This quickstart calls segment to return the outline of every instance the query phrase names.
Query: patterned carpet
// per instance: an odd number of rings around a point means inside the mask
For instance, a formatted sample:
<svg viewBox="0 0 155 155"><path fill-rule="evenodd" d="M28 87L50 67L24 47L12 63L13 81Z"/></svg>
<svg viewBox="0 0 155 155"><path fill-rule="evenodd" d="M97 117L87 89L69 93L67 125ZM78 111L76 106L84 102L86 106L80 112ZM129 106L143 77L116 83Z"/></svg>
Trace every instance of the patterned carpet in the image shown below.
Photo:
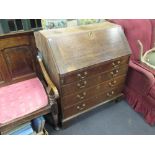
<svg viewBox="0 0 155 155"><path fill-rule="evenodd" d="M54 131L51 126L50 127L47 123L46 127L50 135L148 135L155 134L155 126L151 126L146 123L141 115L137 113L128 105L126 101L122 101L118 103L112 103L104 105L76 119L73 124L71 124L68 128L64 129L60 129L59 131Z"/></svg>

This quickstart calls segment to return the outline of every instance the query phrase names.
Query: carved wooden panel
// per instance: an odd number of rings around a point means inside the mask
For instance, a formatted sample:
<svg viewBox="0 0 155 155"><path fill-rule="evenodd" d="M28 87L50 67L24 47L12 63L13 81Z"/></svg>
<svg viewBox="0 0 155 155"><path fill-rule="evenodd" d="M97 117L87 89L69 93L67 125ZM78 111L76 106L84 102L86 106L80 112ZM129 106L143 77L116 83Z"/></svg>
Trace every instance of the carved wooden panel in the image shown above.
<svg viewBox="0 0 155 155"><path fill-rule="evenodd" d="M5 84L9 84L20 81L28 79L33 77L36 76L36 58L35 60L36 54L36 47L33 32L24 32L22 33L8 34L1 36L0 37L0 86L4 86Z"/></svg>
<svg viewBox="0 0 155 155"><path fill-rule="evenodd" d="M3 52L4 57L7 64L7 66L9 70L10 74L13 79L20 78L18 77L23 76L27 74L33 74L34 72L34 66L32 57L32 53L30 52L32 52L31 47L27 46L18 46L20 47L16 47L5 49Z"/></svg>

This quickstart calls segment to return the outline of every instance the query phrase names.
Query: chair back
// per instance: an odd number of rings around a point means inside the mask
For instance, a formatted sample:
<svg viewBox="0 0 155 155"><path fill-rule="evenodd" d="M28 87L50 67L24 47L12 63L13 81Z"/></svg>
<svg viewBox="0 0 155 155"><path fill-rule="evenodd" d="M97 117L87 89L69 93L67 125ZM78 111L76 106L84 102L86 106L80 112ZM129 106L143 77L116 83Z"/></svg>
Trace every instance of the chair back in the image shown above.
<svg viewBox="0 0 155 155"><path fill-rule="evenodd" d="M131 59L137 61L141 60L140 59L140 53L139 46L137 42L139 39L142 42L143 46L143 50L144 52L147 51L152 48L152 36L153 38L152 30L152 26L153 24L155 28L155 20L152 20L152 22L148 19L113 19L109 21L111 22L120 25L121 25L124 30L124 32L126 36L132 51Z"/></svg>

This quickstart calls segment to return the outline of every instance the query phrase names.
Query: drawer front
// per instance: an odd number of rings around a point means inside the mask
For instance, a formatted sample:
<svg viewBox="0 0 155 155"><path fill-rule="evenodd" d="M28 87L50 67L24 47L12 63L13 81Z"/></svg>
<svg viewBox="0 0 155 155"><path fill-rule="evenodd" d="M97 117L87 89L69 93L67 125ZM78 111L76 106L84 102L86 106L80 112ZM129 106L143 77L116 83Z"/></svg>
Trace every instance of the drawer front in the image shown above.
<svg viewBox="0 0 155 155"><path fill-rule="evenodd" d="M90 108L104 101L109 100L116 96L120 94L122 90L122 86L121 86L117 88L115 88L113 89L103 93L104 94L100 94L96 96L95 95L91 98L82 102L81 102L77 104L75 104L71 107L64 109L63 115L64 119L65 119L72 116L77 114Z"/></svg>
<svg viewBox="0 0 155 155"><path fill-rule="evenodd" d="M109 61L106 63L99 65L93 66L92 68L82 69L79 71L77 72L79 73L74 73L68 74L63 77L61 77L61 84L64 85L71 83L75 81L84 80L82 79L87 79L89 77L93 76L102 72L107 72L105 71L111 70L116 68L120 68L118 67L126 65L128 64L129 56L123 56L125 57L118 58L114 60Z"/></svg>
<svg viewBox="0 0 155 155"><path fill-rule="evenodd" d="M91 87L103 82L117 77L121 75L125 75L127 71L128 67L126 66L122 68L117 68L110 71L106 72L96 75L95 75L90 78L85 79L73 82L73 83L62 86L62 95L64 96L69 95L78 91L82 91L86 89L87 88Z"/></svg>
<svg viewBox="0 0 155 155"><path fill-rule="evenodd" d="M62 104L64 108L70 107L71 106L76 103L81 102L88 99L93 96L107 91L107 90L114 89L112 88L118 86L122 85L123 87L126 75L123 75L107 81L99 84L97 85L86 89L72 94L70 95L64 96L62 99Z"/></svg>

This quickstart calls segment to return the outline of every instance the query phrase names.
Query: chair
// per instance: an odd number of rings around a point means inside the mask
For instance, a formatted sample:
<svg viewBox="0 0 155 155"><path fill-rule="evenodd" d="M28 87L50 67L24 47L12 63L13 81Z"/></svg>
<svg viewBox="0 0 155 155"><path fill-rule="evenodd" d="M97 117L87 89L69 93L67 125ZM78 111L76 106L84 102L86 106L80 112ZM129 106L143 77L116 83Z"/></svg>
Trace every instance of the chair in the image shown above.
<svg viewBox="0 0 155 155"><path fill-rule="evenodd" d="M144 47L144 51L148 51L149 49L153 48L155 41L155 20L136 20L138 19L131 20L127 20L113 19L108 21L122 26L123 29L128 41L131 48L132 53L129 64L129 68L126 82L124 92L126 98L128 102L132 107L134 110L142 114L144 117L147 123L151 125L155 124L155 70L150 68L146 66L140 62L140 51L138 47L137 40L141 41Z"/></svg>
<svg viewBox="0 0 155 155"><path fill-rule="evenodd" d="M44 89L44 87L42 83L39 79L38 77L37 77L13 84L3 87L0 88L0 134L4 134L14 128L20 125L30 121L33 119L42 115L51 114L51 118L53 118L54 126L55 129L58 130L58 109L56 100L59 96L58 90L57 89L50 79L46 71L42 61L42 58L38 55L37 57L44 77L46 81L47 85Z"/></svg>

